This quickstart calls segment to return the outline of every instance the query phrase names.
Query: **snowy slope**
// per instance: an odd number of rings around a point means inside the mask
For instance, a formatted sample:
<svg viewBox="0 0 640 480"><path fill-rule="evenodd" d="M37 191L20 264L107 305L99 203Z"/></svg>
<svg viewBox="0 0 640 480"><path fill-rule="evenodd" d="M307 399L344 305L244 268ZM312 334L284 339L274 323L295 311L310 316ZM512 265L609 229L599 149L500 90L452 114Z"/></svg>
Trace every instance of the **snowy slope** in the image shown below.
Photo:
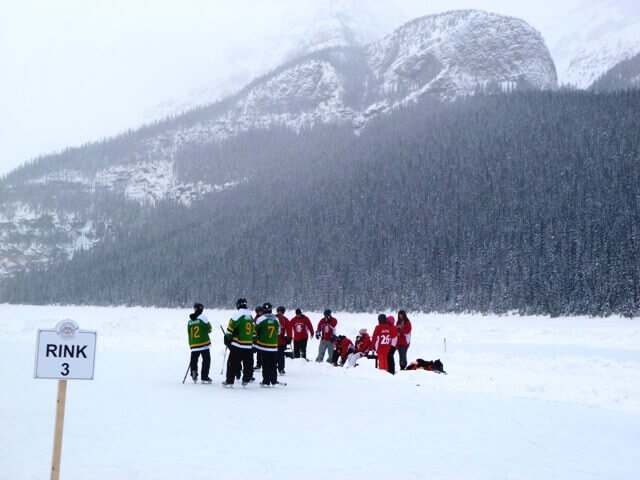
<svg viewBox="0 0 640 480"><path fill-rule="evenodd" d="M415 329L409 358L442 359L448 376L421 371L399 373L395 376L374 370L372 361L362 359L357 369L343 369L299 360L286 364L286 388L262 389L255 385L226 391L219 385L223 351L218 324L226 322L231 312L204 311L213 324L212 385L181 384L189 358L184 335L187 310L75 307L35 307L0 305L0 334L4 345L0 363L6 386L0 399L0 480L46 478L50 464L56 391L56 381L32 379L37 328L51 328L62 318L72 318L83 328L98 331L95 380L69 381L62 458L62 478L174 479L178 478L351 479L355 478L518 479L635 479L640 465L637 453L640 444L640 328L636 320L623 319L410 315ZM375 314L336 314L341 332L353 338L360 327L373 328ZM310 357L318 351L316 339L309 344ZM315 325L320 315L313 313L309 316Z"/></svg>
<svg viewBox="0 0 640 480"><path fill-rule="evenodd" d="M582 1L569 15L561 17L554 23L545 28L548 43L557 68L559 83L572 85L585 90L599 77L619 62L627 59L640 52L640 9L635 2L607 0L594 1Z"/></svg>

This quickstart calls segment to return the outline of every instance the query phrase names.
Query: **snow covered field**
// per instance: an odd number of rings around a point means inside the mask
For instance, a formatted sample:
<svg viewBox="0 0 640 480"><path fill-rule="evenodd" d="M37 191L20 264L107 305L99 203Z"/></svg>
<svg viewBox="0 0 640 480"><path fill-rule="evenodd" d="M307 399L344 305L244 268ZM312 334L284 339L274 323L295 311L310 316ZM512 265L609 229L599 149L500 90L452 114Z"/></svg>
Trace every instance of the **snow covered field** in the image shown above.
<svg viewBox="0 0 640 480"><path fill-rule="evenodd" d="M37 328L53 328L60 319L71 318L83 329L98 331L95 380L69 380L61 468L61 479L335 479L638 479L640 470L640 332L639 320L462 315L409 315L415 329L408 359L442 360L448 376L421 371L400 372L395 376L375 370L371 360L360 360L358 369L333 368L330 364L288 360L284 387L261 389L257 384L228 390L220 387L223 349L219 324L225 325L231 311L204 311L213 325L212 385L181 383L188 363L186 320L190 310L0 305L0 370L4 380L0 397L0 479L48 479L51 460L57 381L32 378ZM337 314L339 331L354 339L359 328L374 329L376 314ZM315 358L318 341L312 340L307 353ZM321 315L307 313L315 326Z"/></svg>

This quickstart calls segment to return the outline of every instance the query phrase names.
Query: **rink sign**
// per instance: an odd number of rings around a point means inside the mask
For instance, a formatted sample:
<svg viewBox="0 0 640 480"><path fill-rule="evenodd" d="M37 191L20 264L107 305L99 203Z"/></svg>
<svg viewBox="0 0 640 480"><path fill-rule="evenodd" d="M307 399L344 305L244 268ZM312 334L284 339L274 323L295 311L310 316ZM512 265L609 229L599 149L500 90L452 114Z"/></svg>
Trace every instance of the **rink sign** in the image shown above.
<svg viewBox="0 0 640 480"><path fill-rule="evenodd" d="M56 325L55 329L39 329L37 337L35 369L34 378L67 380L65 379L93 379L94 371L96 339L97 333L93 331L86 331L80 330L77 324L71 320L63 320Z"/></svg>

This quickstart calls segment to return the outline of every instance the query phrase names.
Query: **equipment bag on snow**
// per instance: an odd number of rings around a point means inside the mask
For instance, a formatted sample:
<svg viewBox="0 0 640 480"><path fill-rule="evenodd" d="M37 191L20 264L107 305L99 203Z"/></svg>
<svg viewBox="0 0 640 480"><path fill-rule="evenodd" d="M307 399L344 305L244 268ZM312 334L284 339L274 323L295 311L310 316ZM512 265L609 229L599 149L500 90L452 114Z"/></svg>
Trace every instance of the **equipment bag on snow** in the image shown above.
<svg viewBox="0 0 640 480"><path fill-rule="evenodd" d="M444 372L443 366L442 362L438 359L434 361L427 361L422 359L418 359L413 362L406 367L406 370L416 370L420 369L429 371Z"/></svg>

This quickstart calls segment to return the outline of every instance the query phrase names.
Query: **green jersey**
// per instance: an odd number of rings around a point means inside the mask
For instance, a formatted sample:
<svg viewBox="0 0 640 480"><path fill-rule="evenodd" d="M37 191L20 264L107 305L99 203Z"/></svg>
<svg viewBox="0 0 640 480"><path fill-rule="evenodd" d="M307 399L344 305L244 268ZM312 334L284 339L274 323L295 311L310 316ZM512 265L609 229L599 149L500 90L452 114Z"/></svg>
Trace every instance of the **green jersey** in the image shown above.
<svg viewBox="0 0 640 480"><path fill-rule="evenodd" d="M256 319L256 327L255 327L257 336L256 347L257 349L265 351L277 351L279 330L280 326L278 318L272 314L265 314Z"/></svg>
<svg viewBox="0 0 640 480"><path fill-rule="evenodd" d="M253 337L255 332L255 328L251 312L247 309L240 309L229 321L226 336L231 338L231 345L240 348L247 349L251 349L253 345Z"/></svg>
<svg viewBox="0 0 640 480"><path fill-rule="evenodd" d="M205 316L201 315L195 318L195 314L191 314L188 324L188 336L190 349L194 351L203 350L209 347L211 343L209 335L212 329L211 325Z"/></svg>

